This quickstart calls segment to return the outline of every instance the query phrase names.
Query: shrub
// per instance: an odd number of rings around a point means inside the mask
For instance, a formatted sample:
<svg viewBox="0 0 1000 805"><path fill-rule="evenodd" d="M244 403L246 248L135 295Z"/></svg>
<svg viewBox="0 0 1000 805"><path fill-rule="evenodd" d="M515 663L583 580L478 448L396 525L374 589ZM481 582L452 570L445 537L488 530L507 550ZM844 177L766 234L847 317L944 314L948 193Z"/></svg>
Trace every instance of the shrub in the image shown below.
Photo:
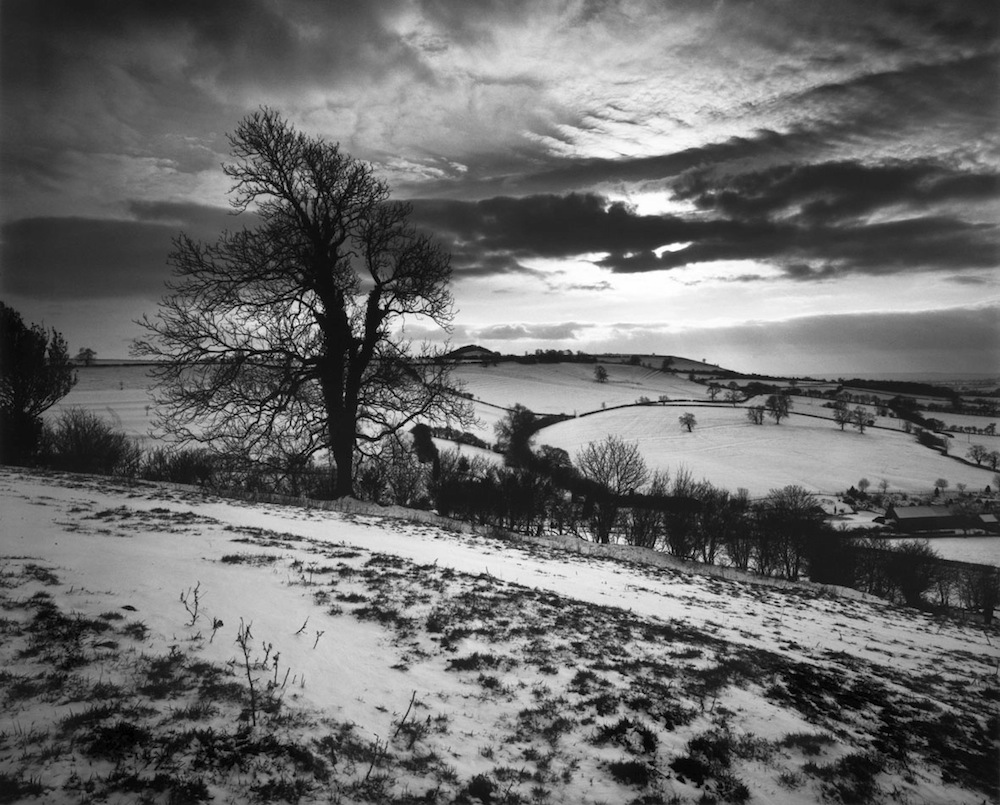
<svg viewBox="0 0 1000 805"><path fill-rule="evenodd" d="M922 603L922 594L933 585L936 576L938 555L926 541L908 541L893 547L888 557L887 574L889 579L908 606L919 607Z"/></svg>
<svg viewBox="0 0 1000 805"><path fill-rule="evenodd" d="M622 783L639 787L645 787L649 785L651 778L651 771L647 764L637 761L619 761L617 762L611 762L608 766L609 771L614 778Z"/></svg>
<svg viewBox="0 0 1000 805"><path fill-rule="evenodd" d="M54 329L47 331L39 325L26 326L17 311L0 302L0 462L17 464L28 463L33 457L42 434L41 415L71 390L76 380L65 339Z"/></svg>
<svg viewBox="0 0 1000 805"><path fill-rule="evenodd" d="M147 453L141 472L142 479L194 485L208 485L212 484L213 458L207 450L199 449L175 449L157 448Z"/></svg>
<svg viewBox="0 0 1000 805"><path fill-rule="evenodd" d="M97 415L79 408L72 408L63 412L53 425L45 427L42 440L41 459L44 464L63 471L135 477L138 473L142 455L141 450L134 441Z"/></svg>

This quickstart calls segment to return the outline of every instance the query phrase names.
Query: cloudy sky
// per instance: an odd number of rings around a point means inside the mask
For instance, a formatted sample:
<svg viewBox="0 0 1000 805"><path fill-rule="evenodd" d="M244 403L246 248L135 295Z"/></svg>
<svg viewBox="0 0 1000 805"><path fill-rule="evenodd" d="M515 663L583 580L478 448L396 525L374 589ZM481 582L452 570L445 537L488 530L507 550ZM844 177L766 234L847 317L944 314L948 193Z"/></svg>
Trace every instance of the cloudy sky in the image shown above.
<svg viewBox="0 0 1000 805"><path fill-rule="evenodd" d="M240 223L229 214L225 134L262 104L374 165L452 251L457 317L452 340L517 353L543 348L676 354L761 373L1000 372L1000 70L1000 6L992 0L606 0L359 0L352 2L289 0L3 0L0 9L0 196L2 298L29 319L59 328L75 350L90 346L103 357L125 357L139 316L154 310L163 290L171 239L181 231L205 240Z"/></svg>

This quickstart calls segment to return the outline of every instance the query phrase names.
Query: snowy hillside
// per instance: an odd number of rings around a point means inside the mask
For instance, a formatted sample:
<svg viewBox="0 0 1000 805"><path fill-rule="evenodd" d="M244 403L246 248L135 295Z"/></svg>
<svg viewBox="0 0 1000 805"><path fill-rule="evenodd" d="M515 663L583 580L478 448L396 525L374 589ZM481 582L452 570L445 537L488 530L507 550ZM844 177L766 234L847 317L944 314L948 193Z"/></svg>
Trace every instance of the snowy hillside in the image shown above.
<svg viewBox="0 0 1000 805"><path fill-rule="evenodd" d="M629 365L602 364L609 375L607 381L601 384L595 380L595 364L579 363L537 364L503 363L492 367L459 366L454 375L476 399L508 408L519 403L538 413L578 413L635 402L642 396L657 401L662 394L674 399L707 399L705 386L690 381L686 377Z"/></svg>
<svg viewBox="0 0 1000 805"><path fill-rule="evenodd" d="M193 490L80 476L39 475L0 467L0 703L0 802L235 802L643 803L716 801L774 803L833 801L979 803L996 795L997 629L939 620L846 591L835 596L813 587L714 578L669 565L653 567L572 553L545 543L515 543L371 513L350 514L226 501Z"/></svg>
<svg viewBox="0 0 1000 805"><path fill-rule="evenodd" d="M912 435L897 431L868 428L863 435L849 427L842 432L835 423L793 413L778 426L769 418L760 426L748 422L745 408L719 404L712 406L634 406L564 421L543 429L535 437L536 444L547 444L567 450L571 457L590 441L599 441L611 432L628 441L637 441L648 466L673 471L686 467L696 480L707 479L716 486L732 490L747 488L753 497L765 494L771 489L796 484L817 492L841 492L866 477L874 483L886 478L892 491L930 493L937 478L947 478L952 486L964 482L972 489L980 489L992 483L992 471L959 462L918 444ZM698 423L690 433L677 420L685 410L694 414Z"/></svg>

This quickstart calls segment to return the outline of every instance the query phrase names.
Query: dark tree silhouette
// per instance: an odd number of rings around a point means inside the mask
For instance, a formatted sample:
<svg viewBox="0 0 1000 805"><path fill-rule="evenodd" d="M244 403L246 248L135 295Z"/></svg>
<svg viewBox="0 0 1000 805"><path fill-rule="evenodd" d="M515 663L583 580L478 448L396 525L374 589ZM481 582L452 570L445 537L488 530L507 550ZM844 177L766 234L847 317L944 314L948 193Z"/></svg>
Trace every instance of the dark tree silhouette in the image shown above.
<svg viewBox="0 0 1000 805"><path fill-rule="evenodd" d="M694 414L687 412L678 417L680 424L687 428L687 432L692 432L694 427L697 423Z"/></svg>
<svg viewBox="0 0 1000 805"><path fill-rule="evenodd" d="M850 423L852 418L852 413L847 407L846 403L842 400L837 400L833 406L833 415L835 422L840 426L841 432L845 429L846 424Z"/></svg>
<svg viewBox="0 0 1000 805"><path fill-rule="evenodd" d="M775 394L768 397L765 405L768 415L774 419L776 424L780 424L781 419L787 417L792 406L792 402L788 396L784 394Z"/></svg>
<svg viewBox="0 0 1000 805"><path fill-rule="evenodd" d="M596 382L601 383L605 383L608 379L608 373L605 367L601 365L597 365L594 370L594 374Z"/></svg>
<svg viewBox="0 0 1000 805"><path fill-rule="evenodd" d="M576 456L576 465L583 478L596 484L602 491L596 504L591 518L595 541L606 544L610 542L610 536L619 518L619 500L622 496L638 491L649 479L649 471L636 442L627 442L610 433L602 442L589 442Z"/></svg>
<svg viewBox="0 0 1000 805"><path fill-rule="evenodd" d="M520 404L515 404L494 426L498 446L505 455L507 463L512 466L525 467L529 466L531 458L531 440L536 429L536 415L526 407Z"/></svg>
<svg viewBox="0 0 1000 805"><path fill-rule="evenodd" d="M47 330L34 323L28 328L16 310L0 301L0 462L22 465L29 460L37 447L42 428L41 414L69 393L76 381L66 342L60 333L53 329Z"/></svg>
<svg viewBox="0 0 1000 805"><path fill-rule="evenodd" d="M327 451L336 468L334 496L352 495L355 455L419 421L451 418L468 423L468 405L449 391L447 363L432 361L426 352L416 360L400 330L403 321L424 320L448 330L453 316L448 254L409 223L410 205L390 201L388 186L374 175L372 167L320 138L299 133L273 110L264 109L245 118L229 138L234 161L222 167L233 183L232 204L237 212L252 210L258 219L255 227L222 234L214 244L202 244L180 234L170 259L175 274L156 320L142 319L148 335L134 344L135 354L161 361L153 372L161 426L183 442L199 442L256 462L301 464Z"/></svg>
<svg viewBox="0 0 1000 805"><path fill-rule="evenodd" d="M977 466L981 466L983 460L989 458L990 452L985 446L978 444L973 444L968 450L966 455L970 458L976 461Z"/></svg>
<svg viewBox="0 0 1000 805"><path fill-rule="evenodd" d="M96 358L97 354L96 351L90 348L81 348L75 358L75 360L82 363L86 366L89 367Z"/></svg>

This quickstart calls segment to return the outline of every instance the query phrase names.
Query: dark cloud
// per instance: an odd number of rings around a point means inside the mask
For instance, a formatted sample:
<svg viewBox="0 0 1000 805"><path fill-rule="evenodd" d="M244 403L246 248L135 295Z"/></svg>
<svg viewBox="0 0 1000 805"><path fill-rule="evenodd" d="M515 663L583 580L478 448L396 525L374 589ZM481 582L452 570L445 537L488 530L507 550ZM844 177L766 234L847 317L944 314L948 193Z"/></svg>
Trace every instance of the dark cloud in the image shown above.
<svg viewBox="0 0 1000 805"><path fill-rule="evenodd" d="M318 81L332 73L360 74L403 54L404 45L383 24L386 5L343 0L335 4L278 5L260 0L179 0L167 3L111 2L107 0L47 0L42 4L28 0L5 0L3 5L4 47L3 63L5 79L13 83L28 81L43 87L55 85L73 62L92 67L88 62L103 53L108 59L131 55L122 60L130 70L149 70L142 53L118 54L114 45L154 37L177 46L183 69L190 77L212 77L231 85L273 86L294 79Z"/></svg>
<svg viewBox="0 0 1000 805"><path fill-rule="evenodd" d="M166 261L175 229L159 224L151 223L75 218L34 218L15 221L2 226L3 243L0 247L4 269L4 292L35 298L85 298L143 296L156 296L168 274Z"/></svg>
<svg viewBox="0 0 1000 805"><path fill-rule="evenodd" d="M237 214L233 208L212 207L189 202L143 201L130 201L127 209L138 221L176 227L197 240L214 240L220 232L254 227L259 223L259 218L253 212L241 212Z"/></svg>
<svg viewBox="0 0 1000 805"><path fill-rule="evenodd" d="M451 248L451 263L453 270L453 277L457 280L481 278L502 275L524 275L539 276L540 272L522 265L516 258L509 254L503 253L484 253L472 248L456 245Z"/></svg>
<svg viewBox="0 0 1000 805"><path fill-rule="evenodd" d="M972 224L945 217L923 217L883 223L836 226L809 225L791 222L766 222L746 223L730 221L706 222L700 226L703 236L684 249L662 253L660 257L650 252L613 253L600 263L616 272L633 273L669 269L687 265L726 260L756 260L782 268L790 278L798 280L822 280L845 274L881 275L932 270L960 271L995 267L1000 256L997 225Z"/></svg>
<svg viewBox="0 0 1000 805"><path fill-rule="evenodd" d="M907 198L905 187L921 182L925 195L965 198L991 192L996 179L960 177L917 170L904 182L898 178L866 184L866 170L847 171L848 176L836 179L837 170L787 170L746 181L759 188L758 192L719 194L700 189L698 199L741 217L690 217L638 215L625 204L613 203L595 194L491 199L479 202L419 201L413 205L419 223L436 232L461 255L460 263L480 273L509 273L512 262L533 257L570 258L589 253L609 253L599 264L618 273L637 273L719 261L754 260L780 267L793 279L816 280L847 273L882 274L927 270L959 271L994 267L1000 257L997 225L966 222L955 217L926 215L882 222L838 221L849 209L870 211ZM811 200L793 216L760 217L795 203L797 195ZM817 196L831 207L841 206L840 212L818 213ZM661 246L688 243L685 248L657 253Z"/></svg>
<svg viewBox="0 0 1000 805"><path fill-rule="evenodd" d="M4 292L30 298L47 299L87 299L141 296L153 299L161 296L170 273L167 261L174 237L182 230L197 240L214 240L223 229L236 229L253 219L249 216L232 217L226 210L189 204L153 203L134 202L131 206L138 220L71 218L33 218L16 220L3 225L0 256Z"/></svg>
<svg viewBox="0 0 1000 805"><path fill-rule="evenodd" d="M771 162L777 164L807 158L825 143L824 134L795 126L785 133L763 128L750 136L734 136L723 141L661 155L629 158L561 158L546 154L544 162L548 167L538 170L539 154L525 149L520 164L507 164L503 175L496 176L500 166L491 162L471 165L459 185L452 180L418 185L401 185L402 192L433 197L470 198L535 195L585 190L601 185L662 185L690 169L747 162L759 165Z"/></svg>
<svg viewBox="0 0 1000 805"><path fill-rule="evenodd" d="M956 0L946 3L924 0L924 2L901 2L892 4L892 11L899 19L913 21L922 29L929 32L943 43L954 43L962 45L994 42L1000 35L1000 19L995 4L978 0Z"/></svg>
<svg viewBox="0 0 1000 805"><path fill-rule="evenodd" d="M609 202L597 194L570 194L565 196L543 195L520 198L498 197L477 202L418 200L413 202L415 221L466 248L472 246L484 253L505 253L523 257L566 257L592 252L652 249L668 243L690 239L692 224L671 216L637 216L626 204Z"/></svg>
<svg viewBox="0 0 1000 805"><path fill-rule="evenodd" d="M700 209L709 209L738 219L756 219L792 214L808 222L822 222L862 216L884 207L899 205L915 209L923 209L939 203L993 200L1000 199L1000 176L996 173L960 171L922 160L908 162L896 161L880 165L870 165L846 161L811 164L788 164L761 171L749 171L720 182L708 171L690 171L675 187L675 198L693 201Z"/></svg>

